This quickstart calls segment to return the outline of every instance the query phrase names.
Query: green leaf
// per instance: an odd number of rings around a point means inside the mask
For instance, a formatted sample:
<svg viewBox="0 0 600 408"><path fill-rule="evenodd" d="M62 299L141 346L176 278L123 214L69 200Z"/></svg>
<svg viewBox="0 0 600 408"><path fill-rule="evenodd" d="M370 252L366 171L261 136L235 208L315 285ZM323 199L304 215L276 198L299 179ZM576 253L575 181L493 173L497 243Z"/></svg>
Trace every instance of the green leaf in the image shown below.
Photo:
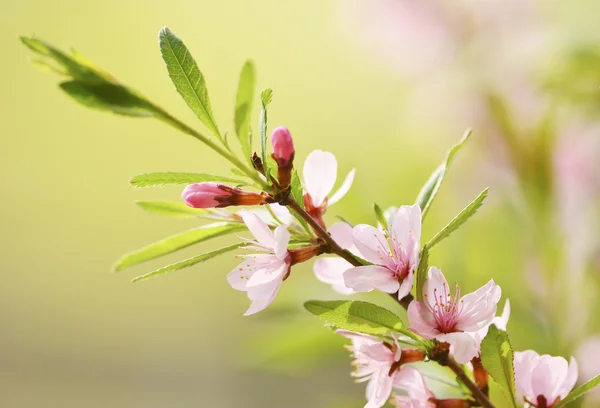
<svg viewBox="0 0 600 408"><path fill-rule="evenodd" d="M483 365L486 370L502 390L505 396L510 402L513 407L517 407L516 399L514 374L513 351L508 336L506 332L498 329L493 323L489 328L488 333L481 344L481 360Z"/></svg>
<svg viewBox="0 0 600 408"><path fill-rule="evenodd" d="M271 103L273 91L268 88L261 91L261 96L262 108L260 113L259 122L260 141L261 157L262 162L265 167L265 174L268 174L267 163L267 112L266 107Z"/></svg>
<svg viewBox="0 0 600 408"><path fill-rule="evenodd" d="M232 184L247 184L243 181L226 177L218 176L201 173L190 173L168 172L161 172L159 173L148 173L135 176L130 180L130 184L134 187L157 187L167 185L177 185L198 183L211 181L214 182L220 182Z"/></svg>
<svg viewBox="0 0 600 408"><path fill-rule="evenodd" d="M183 203L177 202L155 201L137 201L136 204L144 210L154 214L174 218L192 218L204 215L210 214L209 210L193 208Z"/></svg>
<svg viewBox="0 0 600 408"><path fill-rule="evenodd" d="M463 146L469 138L471 134L471 130L469 128L465 133L459 143L453 146L448 153L444 161L433 173L420 191L416 201L422 211L422 218L424 219L434 199L438 192L447 170L455 155Z"/></svg>
<svg viewBox="0 0 600 408"><path fill-rule="evenodd" d="M553 408L560 408L565 407L572 402L585 394L590 391L597 386L600 385L600 375L596 375L596 376L584 384L577 387L569 393L565 399L557 403Z"/></svg>
<svg viewBox="0 0 600 408"><path fill-rule="evenodd" d="M165 26L159 33L159 43L163 59L166 64L169 75L177 90L191 109L205 126L220 139L221 137L218 127L214 118L204 77L187 48L182 41Z"/></svg>
<svg viewBox="0 0 600 408"><path fill-rule="evenodd" d="M189 267L208 260L225 253L237 249L244 245L244 243L237 243L232 245L225 247L194 257L172 264L151 272L134 278L132 282L144 281L153 277Z"/></svg>
<svg viewBox="0 0 600 408"><path fill-rule="evenodd" d="M136 94L134 91L121 85L108 82L86 82L75 80L61 83L60 88L71 97L78 102L87 107L111 112L122 115L137 117L161 117L164 113L145 98Z"/></svg>
<svg viewBox="0 0 600 408"><path fill-rule="evenodd" d="M387 225L392 224L393 219L396 214L398 207L392 206L386 209L383 214L385 219L387 223Z"/></svg>
<svg viewBox="0 0 600 408"><path fill-rule="evenodd" d="M338 328L367 334L380 335L390 333L397 332L403 329L403 324L400 318L390 311L377 305L362 301L315 301L307 301L304 306L308 311L328 323L333 325Z"/></svg>
<svg viewBox="0 0 600 408"><path fill-rule="evenodd" d="M22 36L20 38L24 45L33 51L44 57L52 60L64 68L65 74L76 80L88 82L101 83L110 82L117 83L115 78L110 74L94 66L89 61L85 60L78 53L72 56L68 55L42 40L31 37ZM50 66L49 65L44 61L46 66ZM41 62L38 59L36 63Z"/></svg>
<svg viewBox="0 0 600 408"><path fill-rule="evenodd" d="M247 228L242 224L234 224L223 222L220 222L206 225L171 236L125 255L118 261L115 267L115 271L119 271L132 266L163 256L187 247L194 244L224 235L232 232L245 230Z"/></svg>
<svg viewBox="0 0 600 408"><path fill-rule="evenodd" d="M380 206L376 203L374 201L373 206L373 207L375 214L377 220L383 228L387 230L388 226L388 222L385 217L383 211Z"/></svg>
<svg viewBox="0 0 600 408"><path fill-rule="evenodd" d="M489 189L487 188L481 192L477 198L466 207L447 225L432 238L427 244L428 249L431 250L436 245L465 223L469 218L473 216L482 205L487 195Z"/></svg>
<svg viewBox="0 0 600 408"><path fill-rule="evenodd" d="M250 160L252 153L252 144L251 119L256 81L256 75L254 63L249 59L243 66L240 75L236 99L234 122L235 126L235 130L241 145L245 158Z"/></svg>
<svg viewBox="0 0 600 408"><path fill-rule="evenodd" d="M427 245L424 245L421 251L420 258L416 273L416 299L421 302L423 302L423 290L424 284L427 279L428 268L429 266L428 262L429 258L429 250Z"/></svg>
<svg viewBox="0 0 600 408"><path fill-rule="evenodd" d="M293 200L303 209L305 208L304 203L304 199L303 188L299 177L296 169L294 168L292 171L292 175L290 185L291 185L290 189L290 193Z"/></svg>

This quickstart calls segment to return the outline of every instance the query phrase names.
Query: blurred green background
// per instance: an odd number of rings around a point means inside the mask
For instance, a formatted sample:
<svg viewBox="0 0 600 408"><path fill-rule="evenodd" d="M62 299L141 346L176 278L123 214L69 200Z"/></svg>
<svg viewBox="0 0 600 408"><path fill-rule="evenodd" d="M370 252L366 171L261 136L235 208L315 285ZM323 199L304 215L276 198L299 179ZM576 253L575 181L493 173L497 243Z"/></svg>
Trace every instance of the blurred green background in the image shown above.
<svg viewBox="0 0 600 408"><path fill-rule="evenodd" d="M565 356L576 354L580 344L598 331L598 227L597 128L600 74L598 15L600 7L596 1L547 2L540 13L543 26L519 20L511 7L486 14L478 25L466 26L448 49L451 53L423 68L405 70L402 62L431 46L417 37L394 43L394 1L232 1L211 2L107 0L103 2L27 0L3 4L0 33L3 56L0 105L3 146L0 152L3 192L0 306L0 407L275 407L362 407L364 387L352 383L350 361L339 339L301 309L303 300L340 297L315 279L310 265L298 266L270 309L253 317L241 316L249 304L244 294L230 289L224 277L237 263L231 256L135 285L130 279L163 264L233 241L232 235L114 275L109 271L121 254L196 225L195 221L161 218L136 208L134 200L179 200L180 188L132 189L127 182L133 175L154 171L192 171L227 174L229 166L192 138L152 120L130 119L87 110L67 98L56 86L57 78L34 69L28 62L32 55L18 42L18 35L36 35L65 50L71 46L193 127L202 128L174 90L157 47L157 31L166 25L185 41L207 79L212 104L221 129L231 129L238 71L247 57L256 61L260 86L275 89L268 125L289 127L295 138L298 164L313 149L331 150L338 158L341 177L357 167L356 181L348 196L328 212L330 223L338 213L355 222L374 222L371 210L373 199L383 206L411 204L425 180L466 127L474 127L474 137L454 164L424 228L424 238L429 238L488 185L491 196L479 215L432 253L432 261L469 292L493 277L513 303L509 330L515 350L530 349ZM520 106L528 95L506 96L500 82L525 63L521 56L526 54L536 93L543 92L555 121L533 121L535 115ZM555 162L567 154L559 149L576 145L582 131L563 138L571 122L586 130L593 147L585 147L593 172L581 175L581 156L574 158L575 175L562 183ZM587 216L574 232L565 232L560 221L563 199L576 197L583 189ZM404 313L384 295L370 294L363 297ZM446 13L449 2L429 3ZM474 3L464 0L460 6L470 11ZM503 24L490 25L490 15ZM577 224L567 214L567 225Z"/></svg>

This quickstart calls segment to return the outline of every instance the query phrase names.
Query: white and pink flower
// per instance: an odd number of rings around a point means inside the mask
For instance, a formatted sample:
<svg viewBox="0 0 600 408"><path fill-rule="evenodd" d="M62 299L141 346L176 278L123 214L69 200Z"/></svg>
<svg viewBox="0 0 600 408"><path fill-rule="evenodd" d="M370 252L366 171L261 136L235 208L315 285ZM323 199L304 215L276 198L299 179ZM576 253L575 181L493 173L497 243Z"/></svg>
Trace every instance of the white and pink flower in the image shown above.
<svg viewBox="0 0 600 408"><path fill-rule="evenodd" d="M540 355L531 349L523 352L516 352L514 356L515 380L516 389L518 396L533 407L544 408L551 408L558 402L566 397L573 388L578 378L578 367L575 359L571 357L570 364L562 357L555 357L548 355Z"/></svg>
<svg viewBox="0 0 600 408"><path fill-rule="evenodd" d="M368 225L357 225L353 230L353 240L361 255L374 265L354 267L343 273L346 286L357 292L367 292L376 289L388 293L398 292L398 298L401 299L410 293L413 285L414 273L419 261L421 226L421 211L418 205L403 206L398 209L391 222L389 234L384 230Z"/></svg>
<svg viewBox="0 0 600 408"><path fill-rule="evenodd" d="M243 210L238 213L256 240L248 240L251 245L247 248L256 250L262 253L242 256L245 260L229 274L227 278L229 283L234 289L247 292L248 297L252 300L250 308L244 314L250 315L265 309L275 298L285 277L289 273L293 258L287 248L290 238L290 234L286 226L279 226L273 232L266 223L255 214L247 210Z"/></svg>
<svg viewBox="0 0 600 408"><path fill-rule="evenodd" d="M304 164L303 170L305 197L305 206L307 211L322 224L321 217L326 212L327 207L339 201L349 190L352 185L355 173L354 169L350 171L339 189L330 197L329 196L334 186L337 179L337 161L335 157L332 153L319 150L315 150L308 155Z"/></svg>
<svg viewBox="0 0 600 408"><path fill-rule="evenodd" d="M427 339L433 339L450 344L450 351L459 363L465 364L478 355L477 345L473 333L487 326L493 321L501 294L501 288L494 283L493 279L476 291L462 297L457 284L455 294L451 293L447 282L442 272L437 267L431 267L428 272L428 278L424 286L424 302L412 301L408 309L408 316L411 330Z"/></svg>
<svg viewBox="0 0 600 408"><path fill-rule="evenodd" d="M392 404L399 408L436 408L436 399L433 393L429 390L423 377L417 369L409 366L410 367L405 367L398 373L394 379L394 387L406 391L408 395L404 396L396 395L391 400Z"/></svg>
<svg viewBox="0 0 600 408"><path fill-rule="evenodd" d="M391 394L393 385L397 376L404 370L403 364L416 361L423 361L425 352L418 350L402 350L396 337L394 337L394 344L387 343L376 337L364 334L339 329L337 333L350 339L353 344L347 348L354 354L356 370L352 375L357 378L357 382L368 382L366 393L368 402L365 408L380 408L386 403Z"/></svg>
<svg viewBox="0 0 600 408"><path fill-rule="evenodd" d="M343 276L345 271L353 267L349 262L339 257L323 257L314 262L314 273L319 280L325 283L330 284L335 291L341 294L348 295L356 292L346 286ZM360 256L352 240L352 227L348 224L344 222L339 222L332 225L328 231L332 237L342 249L348 250L352 253Z"/></svg>

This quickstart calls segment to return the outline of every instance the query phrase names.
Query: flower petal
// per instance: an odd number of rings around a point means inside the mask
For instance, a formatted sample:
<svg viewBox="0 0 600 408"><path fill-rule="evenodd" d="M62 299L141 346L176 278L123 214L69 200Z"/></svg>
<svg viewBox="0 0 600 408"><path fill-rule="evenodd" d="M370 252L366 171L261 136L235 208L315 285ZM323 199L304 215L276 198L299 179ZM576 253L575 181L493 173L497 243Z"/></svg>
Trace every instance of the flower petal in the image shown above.
<svg viewBox="0 0 600 408"><path fill-rule="evenodd" d="M353 229L350 225L345 222L337 222L329 227L328 231L334 240L344 249L349 249L354 248L354 244L352 234Z"/></svg>
<svg viewBox="0 0 600 408"><path fill-rule="evenodd" d="M250 265L248 261L244 261L228 274L227 277L228 282L232 288L241 291L246 291L248 281L253 273L249 267Z"/></svg>
<svg viewBox="0 0 600 408"><path fill-rule="evenodd" d="M498 302L501 296L501 289L492 279L485 285L476 291L465 296L461 300L463 307L459 315L456 329L471 332L476 331L485 326L491 323L495 316Z"/></svg>
<svg viewBox="0 0 600 408"><path fill-rule="evenodd" d="M260 219L257 215L252 212L248 210L241 210L239 214L250 231L255 238L260 244L269 249L273 249L274 241L273 233L265 222Z"/></svg>
<svg viewBox="0 0 600 408"><path fill-rule="evenodd" d="M448 284L445 277L440 269L433 266L428 269L428 278L423 287L423 291L426 297L424 300L426 302L432 306L435 304L437 296L438 296L448 290Z"/></svg>
<svg viewBox="0 0 600 408"><path fill-rule="evenodd" d="M408 256L412 258L416 255L418 258L418 252L420 248L421 228L421 208L416 204L411 206L401 206L397 211L393 218L390 228L392 231L395 238L405 250Z"/></svg>
<svg viewBox="0 0 600 408"><path fill-rule="evenodd" d="M273 235L274 239L273 250L277 258L283 261L286 257L287 253L287 247L289 243L290 239L290 234L286 226L282 225L276 228Z"/></svg>
<svg viewBox="0 0 600 408"><path fill-rule="evenodd" d="M359 251L366 260L377 265L383 265L387 259L391 257L389 246L386 238L382 232L371 225L361 224L354 227L353 230L352 235L354 243Z"/></svg>
<svg viewBox="0 0 600 408"><path fill-rule="evenodd" d="M392 391L393 381L392 377L389 376L387 370L379 370L372 378L368 384L366 394L368 401L364 408L381 408L386 403L390 396Z"/></svg>
<svg viewBox="0 0 600 408"><path fill-rule="evenodd" d="M549 402L553 402L558 395L558 389L565 379L568 369L568 363L563 357L553 357L549 355L541 355L537 365L533 370L531 374L531 384L534 397L535 396L544 395Z"/></svg>
<svg viewBox="0 0 600 408"><path fill-rule="evenodd" d="M273 255L263 255L264 260L257 261L256 269L248 281L246 286L249 288L261 286L276 280L282 280L285 275L290 268L290 264L280 260ZM261 255L256 255L257 257Z"/></svg>
<svg viewBox="0 0 600 408"><path fill-rule="evenodd" d="M447 342L450 346L450 351L451 353L459 364L467 364L472 359L477 356L478 353L475 341L468 333L460 332L456 332L454 333L442 334L435 337L440 341Z"/></svg>
<svg viewBox="0 0 600 408"><path fill-rule="evenodd" d="M280 288L282 281L280 280L274 280L273 282L260 286L254 287L249 289L247 293L248 297L252 300L252 302L248 310L243 314L246 316L256 313L265 309L269 305L270 305L275 298Z"/></svg>
<svg viewBox="0 0 600 408"><path fill-rule="evenodd" d="M403 366L399 372L394 377L394 387L405 390L411 398L421 401L427 401L433 395L426 385L426 383L423 377L417 369L411 366Z"/></svg>
<svg viewBox="0 0 600 408"><path fill-rule="evenodd" d="M334 290L339 293L347 295L355 293L352 289L346 287L343 276L344 272L353 266L342 258L319 258L314 264L314 271L317 278L324 283L331 284Z"/></svg>
<svg viewBox="0 0 600 408"><path fill-rule="evenodd" d="M401 299L408 295L411 291L413 286L414 276L414 272L410 271L406 277L405 277L400 285L398 293L398 299Z"/></svg>
<svg viewBox="0 0 600 408"><path fill-rule="evenodd" d="M347 270L343 273L343 277L346 287L353 289L356 292L368 292L377 289L386 293L395 293L399 288L399 284L394 275L393 272L386 268L374 265L366 266L353 267Z"/></svg>
<svg viewBox="0 0 600 408"><path fill-rule="evenodd" d="M312 199L314 207L319 207L331 191L335 183L337 176L337 161L332 153L319 150L315 150L308 155L305 161L303 170L304 182L304 187Z"/></svg>
<svg viewBox="0 0 600 408"><path fill-rule="evenodd" d="M531 379L533 370L537 365L540 357L534 350L527 350L522 352L515 352L514 355L515 381L516 389L519 399L526 399L533 402L537 397L532 390L532 383Z"/></svg>
<svg viewBox="0 0 600 408"><path fill-rule="evenodd" d="M415 300L410 303L407 310L410 330L426 338L432 339L440 333L437 327L438 325L431 311L424 305L420 302Z"/></svg>
<svg viewBox="0 0 600 408"><path fill-rule="evenodd" d="M351 187L353 183L355 174L355 169L352 169L348 174L345 179L341 186L332 196L328 201L328 207L334 204L343 198L347 193Z"/></svg>
<svg viewBox="0 0 600 408"><path fill-rule="evenodd" d="M569 366L567 374L565 379L560 387L558 391L559 396L563 399L568 395L575 385L577 381L578 377L578 366L576 360L572 357L571 357Z"/></svg>

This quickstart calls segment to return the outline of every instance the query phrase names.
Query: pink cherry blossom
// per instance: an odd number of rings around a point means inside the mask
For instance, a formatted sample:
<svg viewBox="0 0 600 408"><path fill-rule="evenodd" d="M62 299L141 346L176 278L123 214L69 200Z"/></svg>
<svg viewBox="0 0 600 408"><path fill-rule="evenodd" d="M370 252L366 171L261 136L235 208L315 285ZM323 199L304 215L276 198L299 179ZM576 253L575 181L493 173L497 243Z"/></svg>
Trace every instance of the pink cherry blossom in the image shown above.
<svg viewBox="0 0 600 408"><path fill-rule="evenodd" d="M307 200L310 205L308 211L312 207L316 209L320 209L323 213L327 206L331 205L340 200L349 191L354 179L355 169L351 170L339 189L332 196L328 198L335 184L337 177L337 161L335 157L332 153L319 150L315 150L308 155L305 161L303 170L304 184Z"/></svg>
<svg viewBox="0 0 600 408"><path fill-rule="evenodd" d="M473 333L489 325L494 318L501 293L500 287L494 283L493 279L476 291L462 297L457 284L454 296L450 291L448 284L441 270L435 267L431 267L428 272L428 278L424 286L424 302L412 301L408 309L408 316L411 330L426 338L438 340L450 344L450 351L459 363L465 364L478 355L476 342Z"/></svg>
<svg viewBox="0 0 600 408"><path fill-rule="evenodd" d="M416 350L405 350L408 358L402 359L403 353L396 337L393 338L394 344L386 343L376 337L364 334L338 329L337 333L346 337L352 341L352 346L348 347L355 359L356 370L352 375L357 378L357 382L363 382L368 381L366 395L368 402L365 408L378 408L383 406L389 399L395 379L404 369L402 365L404 361L411 362L423 360L424 352Z"/></svg>
<svg viewBox="0 0 600 408"><path fill-rule="evenodd" d="M408 366L403 368L394 378L394 387L406 391L408 395L404 396L395 395L391 401L394 405L400 408L436 408L436 400L434 395L428 388L424 379L420 373L416 368Z"/></svg>
<svg viewBox="0 0 600 408"><path fill-rule="evenodd" d="M353 230L353 240L361 255L374 265L354 267L344 272L345 285L357 292L364 292L377 289L387 293L393 293L398 292L398 299L402 298L409 294L413 286L414 272L418 264L419 259L421 228L421 211L418 205L400 207L396 212L390 225L390 233L386 232L369 225L358 225Z"/></svg>
<svg viewBox="0 0 600 408"><path fill-rule="evenodd" d="M229 283L234 289L247 292L248 297L252 300L250 307L244 315L251 315L264 309L273 301L279 290L283 280L289 272L292 261L292 257L287 248L290 238L290 234L286 227L282 225L276 228L273 233L268 225L255 214L247 210L243 210L239 213L256 241L248 240L251 245L247 248L256 250L262 253L242 256L245 260L229 274L227 278Z"/></svg>
<svg viewBox="0 0 600 408"><path fill-rule="evenodd" d="M335 291L341 294L348 295L356 292L346 286L343 276L344 272L353 267L350 263L339 257L324 257L317 260L314 264L314 273L319 280L325 283L330 284ZM332 225L328 231L334 240L344 249L346 249L358 256L358 251L354 245L352 238L352 227L348 224L344 222L339 222Z"/></svg>
<svg viewBox="0 0 600 408"><path fill-rule="evenodd" d="M575 385L578 377L578 368L575 359L571 357L570 364L562 357L555 357L548 355L540 355L531 349L523 352L516 352L514 357L515 379L515 383L518 396L534 407L545 408L550 408L556 404L560 400L565 398Z"/></svg>

